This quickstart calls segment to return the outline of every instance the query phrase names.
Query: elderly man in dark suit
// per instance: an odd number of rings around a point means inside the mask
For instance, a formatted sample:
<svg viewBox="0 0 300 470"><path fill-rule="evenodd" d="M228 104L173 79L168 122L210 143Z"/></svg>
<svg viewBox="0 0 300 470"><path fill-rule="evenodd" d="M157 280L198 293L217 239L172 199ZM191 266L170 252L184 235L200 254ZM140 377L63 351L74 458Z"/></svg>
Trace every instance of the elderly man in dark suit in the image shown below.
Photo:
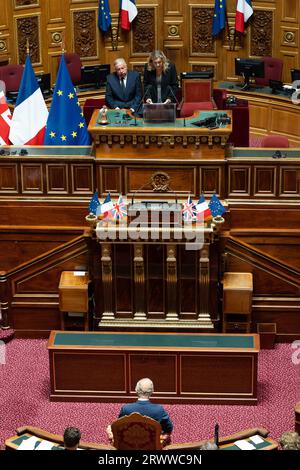
<svg viewBox="0 0 300 470"><path fill-rule="evenodd" d="M129 415L132 413L140 413L141 415L150 417L159 422L162 428L162 432L161 439L167 443L170 437L170 435L173 429L173 424L167 412L164 407L159 404L153 403L149 400L154 390L153 382L148 378L143 378L137 382L135 390L138 396L138 400L132 403L126 404L122 406L119 414L119 418ZM112 441L113 437L110 425L107 428L107 434Z"/></svg>
<svg viewBox="0 0 300 470"><path fill-rule="evenodd" d="M128 71L127 64L123 58L119 58L114 61L115 72L107 76L106 93L106 103L109 108L114 109L122 109L120 108L130 109L134 112L139 108L142 98L142 87L139 74L135 71Z"/></svg>

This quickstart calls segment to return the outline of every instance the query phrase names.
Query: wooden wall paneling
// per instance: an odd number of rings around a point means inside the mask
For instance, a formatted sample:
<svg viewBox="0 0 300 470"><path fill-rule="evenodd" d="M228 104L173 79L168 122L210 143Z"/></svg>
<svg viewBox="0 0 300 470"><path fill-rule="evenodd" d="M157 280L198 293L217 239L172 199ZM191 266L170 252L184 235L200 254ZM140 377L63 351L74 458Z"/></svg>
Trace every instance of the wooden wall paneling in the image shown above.
<svg viewBox="0 0 300 470"><path fill-rule="evenodd" d="M300 10L299 1L297 0L286 0L282 2L280 2L281 10L281 17L283 21L293 23L297 23L299 22L300 14Z"/></svg>
<svg viewBox="0 0 300 470"><path fill-rule="evenodd" d="M275 49L273 52L274 36L274 12L275 8L271 8L257 7L254 11L251 22L251 36L249 56L271 56L275 55Z"/></svg>
<svg viewBox="0 0 300 470"><path fill-rule="evenodd" d="M188 28L189 40L189 56L215 56L217 51L216 46L217 40L213 39L211 34L212 28L213 12L213 8L208 6L202 7L193 5L189 5L189 20L190 28Z"/></svg>
<svg viewBox="0 0 300 470"><path fill-rule="evenodd" d="M258 196L262 197L267 196L275 196L276 194L277 170L277 166L271 166L265 167L267 166L258 165L260 166L254 166L254 175L253 186L254 184L253 192L254 196Z"/></svg>
<svg viewBox="0 0 300 470"><path fill-rule="evenodd" d="M251 165L243 166L245 167L230 165L228 172L228 197L251 197Z"/></svg>
<svg viewBox="0 0 300 470"><path fill-rule="evenodd" d="M94 185L93 164L75 164L75 163L71 165L71 168L72 194L76 195L81 194L88 195L92 195L94 191Z"/></svg>
<svg viewBox="0 0 300 470"><path fill-rule="evenodd" d="M290 70L294 68L299 68L298 63L299 65L299 47L295 48L297 49L283 50L281 52L281 57L283 60L283 76L282 78L284 82L289 83L291 82L291 75Z"/></svg>
<svg viewBox="0 0 300 470"><path fill-rule="evenodd" d="M143 64L151 51L162 47L160 43L162 37L160 21L162 18L158 13L158 5L156 1L154 4L138 5L138 15L135 20L132 27L132 33L130 37L130 64L136 57L143 57Z"/></svg>
<svg viewBox="0 0 300 470"><path fill-rule="evenodd" d="M19 16L15 14L15 25L17 42L18 46L17 51L17 63L23 64L25 63L27 46L27 40L29 40L30 57L33 66L41 66L42 62L41 55L41 17L40 13L36 14L31 12L25 15L23 14Z"/></svg>
<svg viewBox="0 0 300 470"><path fill-rule="evenodd" d="M21 178L22 194L43 194L44 190L43 165L42 164L34 163L30 164L25 163L21 163Z"/></svg>
<svg viewBox="0 0 300 470"><path fill-rule="evenodd" d="M291 166L280 166L279 187L279 196L288 197L294 197L300 194L300 173L298 169Z"/></svg>
<svg viewBox="0 0 300 470"><path fill-rule="evenodd" d="M299 137L300 133L300 119L295 117L294 107L292 104L290 109L286 108L284 110L279 106L271 106L270 119L270 129L272 129L272 132L276 134L277 133L285 135L291 140L295 139L296 142Z"/></svg>
<svg viewBox="0 0 300 470"><path fill-rule="evenodd" d="M47 184L47 194L69 194L69 182L68 167L65 162L61 164L46 164Z"/></svg>
<svg viewBox="0 0 300 470"><path fill-rule="evenodd" d="M0 193L17 194L18 192L18 169L17 164L13 163L9 164L2 164L0 168Z"/></svg>
<svg viewBox="0 0 300 470"><path fill-rule="evenodd" d="M270 128L269 119L269 104L262 100L256 99L249 102L249 110L250 128L250 132L267 134Z"/></svg>
<svg viewBox="0 0 300 470"><path fill-rule="evenodd" d="M105 196L109 192L113 194L118 194L120 193L125 194L125 192L122 181L122 166L113 165L115 166L109 165L99 165L97 168L97 174L96 187L99 188L99 195Z"/></svg>
<svg viewBox="0 0 300 470"><path fill-rule="evenodd" d="M15 41L11 29L11 19L13 15L11 2L6 1L1 5L0 12L0 60L12 60L14 52L14 47Z"/></svg>
<svg viewBox="0 0 300 470"><path fill-rule="evenodd" d="M216 193L219 197L224 194L224 169L219 166L202 166L198 169L200 173L199 194L205 193L208 196Z"/></svg>

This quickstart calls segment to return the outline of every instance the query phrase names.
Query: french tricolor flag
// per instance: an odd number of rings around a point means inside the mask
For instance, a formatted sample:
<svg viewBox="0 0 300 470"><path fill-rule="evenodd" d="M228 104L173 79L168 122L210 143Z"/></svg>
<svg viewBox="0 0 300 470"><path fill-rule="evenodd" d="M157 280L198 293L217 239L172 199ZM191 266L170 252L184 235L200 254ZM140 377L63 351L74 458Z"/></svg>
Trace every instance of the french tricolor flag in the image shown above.
<svg viewBox="0 0 300 470"><path fill-rule="evenodd" d="M9 138L13 145L43 145L45 129L48 116L48 111L40 88L38 84L31 64L29 54L27 56L14 112L11 123Z"/></svg>
<svg viewBox="0 0 300 470"><path fill-rule="evenodd" d="M128 31L130 30L130 26L135 17L137 16L138 12L135 2L135 0L120 0L120 22L121 28Z"/></svg>
<svg viewBox="0 0 300 470"><path fill-rule="evenodd" d="M235 28L237 32L243 33L245 28L245 24L251 16L253 14L253 10L251 2L251 0L238 0L237 5L235 23Z"/></svg>

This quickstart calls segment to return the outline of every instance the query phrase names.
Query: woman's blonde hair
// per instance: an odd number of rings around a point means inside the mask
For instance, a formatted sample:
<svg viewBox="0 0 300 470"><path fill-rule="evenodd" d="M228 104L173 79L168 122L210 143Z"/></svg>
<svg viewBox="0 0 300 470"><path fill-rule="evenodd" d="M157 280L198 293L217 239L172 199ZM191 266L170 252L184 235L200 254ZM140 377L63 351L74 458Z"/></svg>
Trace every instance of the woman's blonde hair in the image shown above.
<svg viewBox="0 0 300 470"><path fill-rule="evenodd" d="M154 50L149 56L147 63L147 70L150 71L155 70L155 68L153 64L154 60L159 59L161 59L163 64L163 72L165 73L169 67L169 60L168 60L163 52L159 50Z"/></svg>

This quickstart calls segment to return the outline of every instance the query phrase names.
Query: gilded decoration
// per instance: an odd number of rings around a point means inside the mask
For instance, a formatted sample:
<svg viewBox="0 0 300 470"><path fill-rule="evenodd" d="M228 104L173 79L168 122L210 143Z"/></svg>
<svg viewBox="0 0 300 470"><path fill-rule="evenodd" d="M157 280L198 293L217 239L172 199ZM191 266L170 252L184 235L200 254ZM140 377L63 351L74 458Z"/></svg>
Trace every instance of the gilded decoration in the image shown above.
<svg viewBox="0 0 300 470"><path fill-rule="evenodd" d="M19 63L24 64L25 62L27 50L27 41L29 41L30 58L33 64L40 63L40 50L39 27L39 21L37 16L30 16L32 17L19 18L17 19L18 51L19 59Z"/></svg>
<svg viewBox="0 0 300 470"><path fill-rule="evenodd" d="M250 56L272 56L273 29L273 15L272 11L260 11L254 11L253 16L251 23L251 47Z"/></svg>
<svg viewBox="0 0 300 470"><path fill-rule="evenodd" d="M155 35L156 28L155 27L155 8L138 8L138 15L133 23L133 37L132 54L142 54L149 53L156 48Z"/></svg>
<svg viewBox="0 0 300 470"><path fill-rule="evenodd" d="M191 35L191 54L204 54L215 53L215 42L211 34L212 26L213 12L213 8L192 8L192 28L190 33Z"/></svg>
<svg viewBox="0 0 300 470"><path fill-rule="evenodd" d="M73 19L74 17L74 42L75 52L79 54L82 57L97 57L96 32L96 14L95 10L86 11L80 11L74 12Z"/></svg>

